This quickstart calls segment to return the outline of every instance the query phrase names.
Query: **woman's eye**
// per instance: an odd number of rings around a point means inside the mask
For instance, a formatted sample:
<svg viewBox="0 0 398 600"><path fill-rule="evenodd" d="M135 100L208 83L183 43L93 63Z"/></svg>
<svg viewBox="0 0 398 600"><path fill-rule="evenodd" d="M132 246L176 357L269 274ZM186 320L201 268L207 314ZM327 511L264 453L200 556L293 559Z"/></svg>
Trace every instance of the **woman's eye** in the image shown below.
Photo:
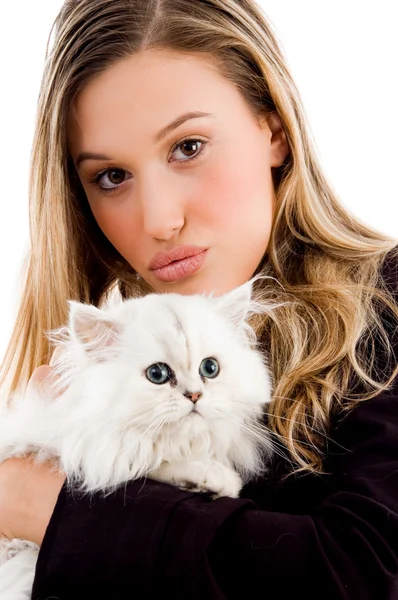
<svg viewBox="0 0 398 600"><path fill-rule="evenodd" d="M99 172L91 179L89 179L89 183L93 184L97 187L104 193L111 193L117 191L127 180L131 178L131 175L123 169L113 168L109 168Z"/></svg>
<svg viewBox="0 0 398 600"><path fill-rule="evenodd" d="M187 162L193 160L199 156L205 144L205 142L201 140L197 139L190 138L180 142L174 146L173 150L173 154L177 149L186 147L183 152L183 157L186 157L180 162Z"/></svg>
<svg viewBox="0 0 398 600"><path fill-rule="evenodd" d="M114 170L110 170L107 174L108 179L112 186L113 185L119 185L124 182L125 178L125 172L119 169L112 169Z"/></svg>
<svg viewBox="0 0 398 600"><path fill-rule="evenodd" d="M107 190L114 189L114 186L118 187L123 184L126 179L127 174L124 170L120 169L109 169L104 172L98 174L96 179L97 183L101 183L101 187Z"/></svg>
<svg viewBox="0 0 398 600"><path fill-rule="evenodd" d="M108 168L99 172L91 179L89 179L89 183L94 184L103 194L109 194L117 191L125 184L127 180L131 179L132 175L123 169L115 168ZM197 139L190 138L182 141L175 145L172 149L172 154L175 154L177 150L182 149L181 153L183 157L182 159L177 158L176 162L185 163L189 162L198 158L207 142Z"/></svg>

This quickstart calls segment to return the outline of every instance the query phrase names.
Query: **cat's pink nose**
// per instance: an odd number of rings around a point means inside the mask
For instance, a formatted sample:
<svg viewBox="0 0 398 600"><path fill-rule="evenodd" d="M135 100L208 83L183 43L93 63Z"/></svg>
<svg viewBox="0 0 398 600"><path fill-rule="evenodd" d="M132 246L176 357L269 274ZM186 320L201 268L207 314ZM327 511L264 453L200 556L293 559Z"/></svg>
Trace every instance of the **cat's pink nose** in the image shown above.
<svg viewBox="0 0 398 600"><path fill-rule="evenodd" d="M202 393L200 392L193 393L187 392L185 392L184 395L186 397L194 404L199 400L202 395Z"/></svg>

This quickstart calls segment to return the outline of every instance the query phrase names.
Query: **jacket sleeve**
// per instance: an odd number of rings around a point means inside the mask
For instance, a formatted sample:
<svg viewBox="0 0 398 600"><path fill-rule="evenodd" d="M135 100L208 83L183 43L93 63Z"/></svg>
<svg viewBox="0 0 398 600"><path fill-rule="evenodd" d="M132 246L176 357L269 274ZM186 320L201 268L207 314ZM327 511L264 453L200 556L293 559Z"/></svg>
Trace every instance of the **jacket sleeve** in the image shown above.
<svg viewBox="0 0 398 600"><path fill-rule="evenodd" d="M364 600L398 600L398 396L383 395L362 404L349 415L341 429L339 443L347 450L334 458L335 470L328 483L329 494L311 513L302 515L272 514L247 506L240 514L232 515L219 529L207 553L212 576L217 580L227 598L253 598L262 581L266 590L278 593L279 598L290 598L295 592L308 598Z"/></svg>

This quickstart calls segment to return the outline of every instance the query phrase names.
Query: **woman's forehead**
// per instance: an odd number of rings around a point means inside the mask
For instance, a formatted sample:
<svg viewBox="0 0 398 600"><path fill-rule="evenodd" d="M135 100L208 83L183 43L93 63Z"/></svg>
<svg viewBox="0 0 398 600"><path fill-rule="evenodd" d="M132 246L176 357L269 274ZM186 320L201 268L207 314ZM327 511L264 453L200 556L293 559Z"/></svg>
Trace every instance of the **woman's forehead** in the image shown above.
<svg viewBox="0 0 398 600"><path fill-rule="evenodd" d="M243 100L234 85L220 75L211 63L202 57L181 54L177 55L159 51L146 51L119 62L110 67L83 88L76 98L69 114L68 129L74 139L88 135L94 142L96 134L110 140L113 130L126 130L133 129L138 138L141 133L155 142L159 142L166 136L161 136L162 130L178 118L188 113L205 113L209 117L220 119L235 108L242 108Z"/></svg>

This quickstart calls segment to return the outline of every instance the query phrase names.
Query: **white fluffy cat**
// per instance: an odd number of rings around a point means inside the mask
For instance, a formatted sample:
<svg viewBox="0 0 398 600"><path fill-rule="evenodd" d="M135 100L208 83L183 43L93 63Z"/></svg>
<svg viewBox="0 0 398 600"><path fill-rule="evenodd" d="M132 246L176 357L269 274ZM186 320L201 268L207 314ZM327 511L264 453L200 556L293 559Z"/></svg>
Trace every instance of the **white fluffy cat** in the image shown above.
<svg viewBox="0 0 398 600"><path fill-rule="evenodd" d="M56 400L33 391L13 398L10 408L3 406L0 416L0 460L33 452L39 461L54 457L72 486L88 492L100 490L107 494L120 484L145 476L185 488L211 492L215 497L226 496L237 497L244 482L263 471L271 452L270 437L262 421L265 406L270 400L272 384L266 361L256 346L254 334L248 323L248 316L266 309L251 299L253 280L220 297L200 295L154 294L117 303L108 303L103 309L70 301L69 325L53 333L52 339L63 347L55 368L63 392ZM0 542L0 600L24 600L30 598L38 547L33 544L14 540Z"/></svg>

